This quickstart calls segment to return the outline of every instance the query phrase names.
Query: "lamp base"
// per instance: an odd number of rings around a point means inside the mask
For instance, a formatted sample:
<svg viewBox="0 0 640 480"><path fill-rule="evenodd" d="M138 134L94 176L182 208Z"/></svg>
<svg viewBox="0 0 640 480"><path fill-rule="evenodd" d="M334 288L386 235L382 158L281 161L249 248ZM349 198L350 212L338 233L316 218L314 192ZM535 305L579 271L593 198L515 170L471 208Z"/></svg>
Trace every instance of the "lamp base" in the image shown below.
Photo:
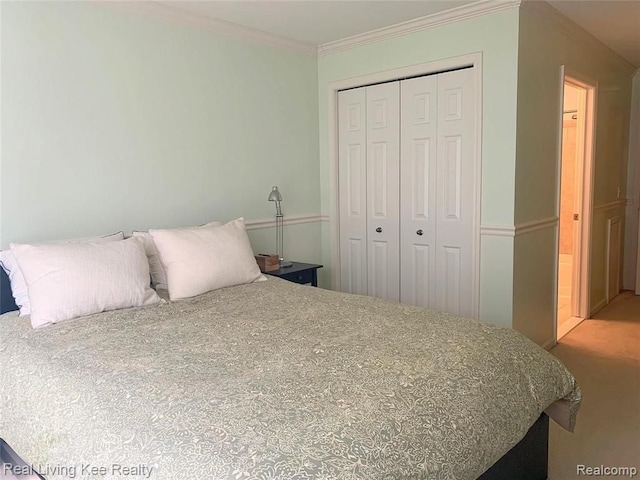
<svg viewBox="0 0 640 480"><path fill-rule="evenodd" d="M292 267L293 263L289 261L281 260L280 263L280 268L287 268Z"/></svg>

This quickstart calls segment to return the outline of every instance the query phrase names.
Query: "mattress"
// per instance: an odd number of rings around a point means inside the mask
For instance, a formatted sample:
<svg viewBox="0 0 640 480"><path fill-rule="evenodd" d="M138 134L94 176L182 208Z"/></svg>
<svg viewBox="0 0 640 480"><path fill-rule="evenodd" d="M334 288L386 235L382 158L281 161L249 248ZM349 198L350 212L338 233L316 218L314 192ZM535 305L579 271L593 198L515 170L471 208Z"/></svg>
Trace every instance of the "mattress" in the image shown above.
<svg viewBox="0 0 640 480"><path fill-rule="evenodd" d="M123 468L136 470L127 478L178 479L282 479L289 478L342 479L475 479L518 442L545 409L569 430L573 428L581 394L575 380L559 360L515 331L453 315L372 298L301 286L271 276L268 281L217 290L194 298L147 307L103 313L33 330L28 320L11 313L0 316L0 435L48 478L97 478L81 474L84 466L103 468L101 478L122 478Z"/></svg>

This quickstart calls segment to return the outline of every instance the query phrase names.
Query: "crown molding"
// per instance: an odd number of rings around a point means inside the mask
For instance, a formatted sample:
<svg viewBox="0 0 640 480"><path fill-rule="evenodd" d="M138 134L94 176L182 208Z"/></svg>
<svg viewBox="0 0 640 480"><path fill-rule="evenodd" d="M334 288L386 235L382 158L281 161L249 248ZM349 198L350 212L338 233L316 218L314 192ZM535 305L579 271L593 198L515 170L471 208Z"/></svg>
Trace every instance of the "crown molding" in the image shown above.
<svg viewBox="0 0 640 480"><path fill-rule="evenodd" d="M219 34L235 37L257 44L305 54L311 56L316 56L317 47L313 44L270 33L224 20L212 17L196 15L155 0L153 1L93 1L93 4L135 13L141 15L171 22L175 24Z"/></svg>
<svg viewBox="0 0 640 480"><path fill-rule="evenodd" d="M539 0L522 0L521 11L526 11L534 15L538 18L552 23L571 39L583 45L589 49L607 58L611 59L622 68L627 70L631 74L638 69L619 54L606 45L582 27L558 11L545 1Z"/></svg>
<svg viewBox="0 0 640 480"><path fill-rule="evenodd" d="M440 26L500 11L519 7L521 0L481 0L476 2L429 15L413 19L389 26L319 45L317 51L318 56L323 56L381 41Z"/></svg>

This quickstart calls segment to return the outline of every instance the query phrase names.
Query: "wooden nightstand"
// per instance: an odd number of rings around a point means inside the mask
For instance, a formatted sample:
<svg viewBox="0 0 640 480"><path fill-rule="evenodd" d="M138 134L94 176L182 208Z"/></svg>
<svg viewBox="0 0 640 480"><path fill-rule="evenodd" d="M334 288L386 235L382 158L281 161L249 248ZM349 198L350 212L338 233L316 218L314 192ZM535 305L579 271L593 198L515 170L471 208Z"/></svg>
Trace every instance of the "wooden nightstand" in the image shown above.
<svg viewBox="0 0 640 480"><path fill-rule="evenodd" d="M278 271L265 272L265 274L275 276L299 284L306 284L310 283L312 286L317 287L317 270L323 267L322 265L301 263L299 262L293 262L291 267L280 268Z"/></svg>

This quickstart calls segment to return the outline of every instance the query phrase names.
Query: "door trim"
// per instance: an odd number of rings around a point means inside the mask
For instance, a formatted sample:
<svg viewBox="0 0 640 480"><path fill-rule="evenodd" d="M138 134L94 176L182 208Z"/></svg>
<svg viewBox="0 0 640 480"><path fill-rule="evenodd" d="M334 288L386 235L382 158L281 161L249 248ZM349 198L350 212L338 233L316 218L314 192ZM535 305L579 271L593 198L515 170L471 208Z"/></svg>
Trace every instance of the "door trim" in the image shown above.
<svg viewBox="0 0 640 480"><path fill-rule="evenodd" d="M560 69L559 86L558 125L556 186L556 211L559 217L561 190L562 142L564 86L565 82L584 89L586 93L584 101L584 119L578 120L584 123L583 131L584 135L576 140L577 147L581 152L583 157L581 177L581 204L578 212L581 220L579 231L579 240L574 256L575 271L573 284L574 290L571 294L576 296L574 304L578 310L573 312L576 319L575 327L583 320L591 317L590 302L591 267L591 232L593 217L593 184L595 164L597 101L598 82L585 76L561 64ZM556 343L559 338L557 316L558 303L559 225L556 231L554 280L554 335Z"/></svg>
<svg viewBox="0 0 640 480"><path fill-rule="evenodd" d="M360 76L328 83L328 144L330 181L329 185L330 209L331 289L340 291L340 252L338 168L338 91L383 82L398 80L407 77L432 74L467 67L473 67L476 93L476 120L474 150L475 160L473 175L475 205L473 210L472 271L472 291L473 319L479 317L480 243L481 174L482 168L482 53L478 52L465 55L378 72L374 72Z"/></svg>

